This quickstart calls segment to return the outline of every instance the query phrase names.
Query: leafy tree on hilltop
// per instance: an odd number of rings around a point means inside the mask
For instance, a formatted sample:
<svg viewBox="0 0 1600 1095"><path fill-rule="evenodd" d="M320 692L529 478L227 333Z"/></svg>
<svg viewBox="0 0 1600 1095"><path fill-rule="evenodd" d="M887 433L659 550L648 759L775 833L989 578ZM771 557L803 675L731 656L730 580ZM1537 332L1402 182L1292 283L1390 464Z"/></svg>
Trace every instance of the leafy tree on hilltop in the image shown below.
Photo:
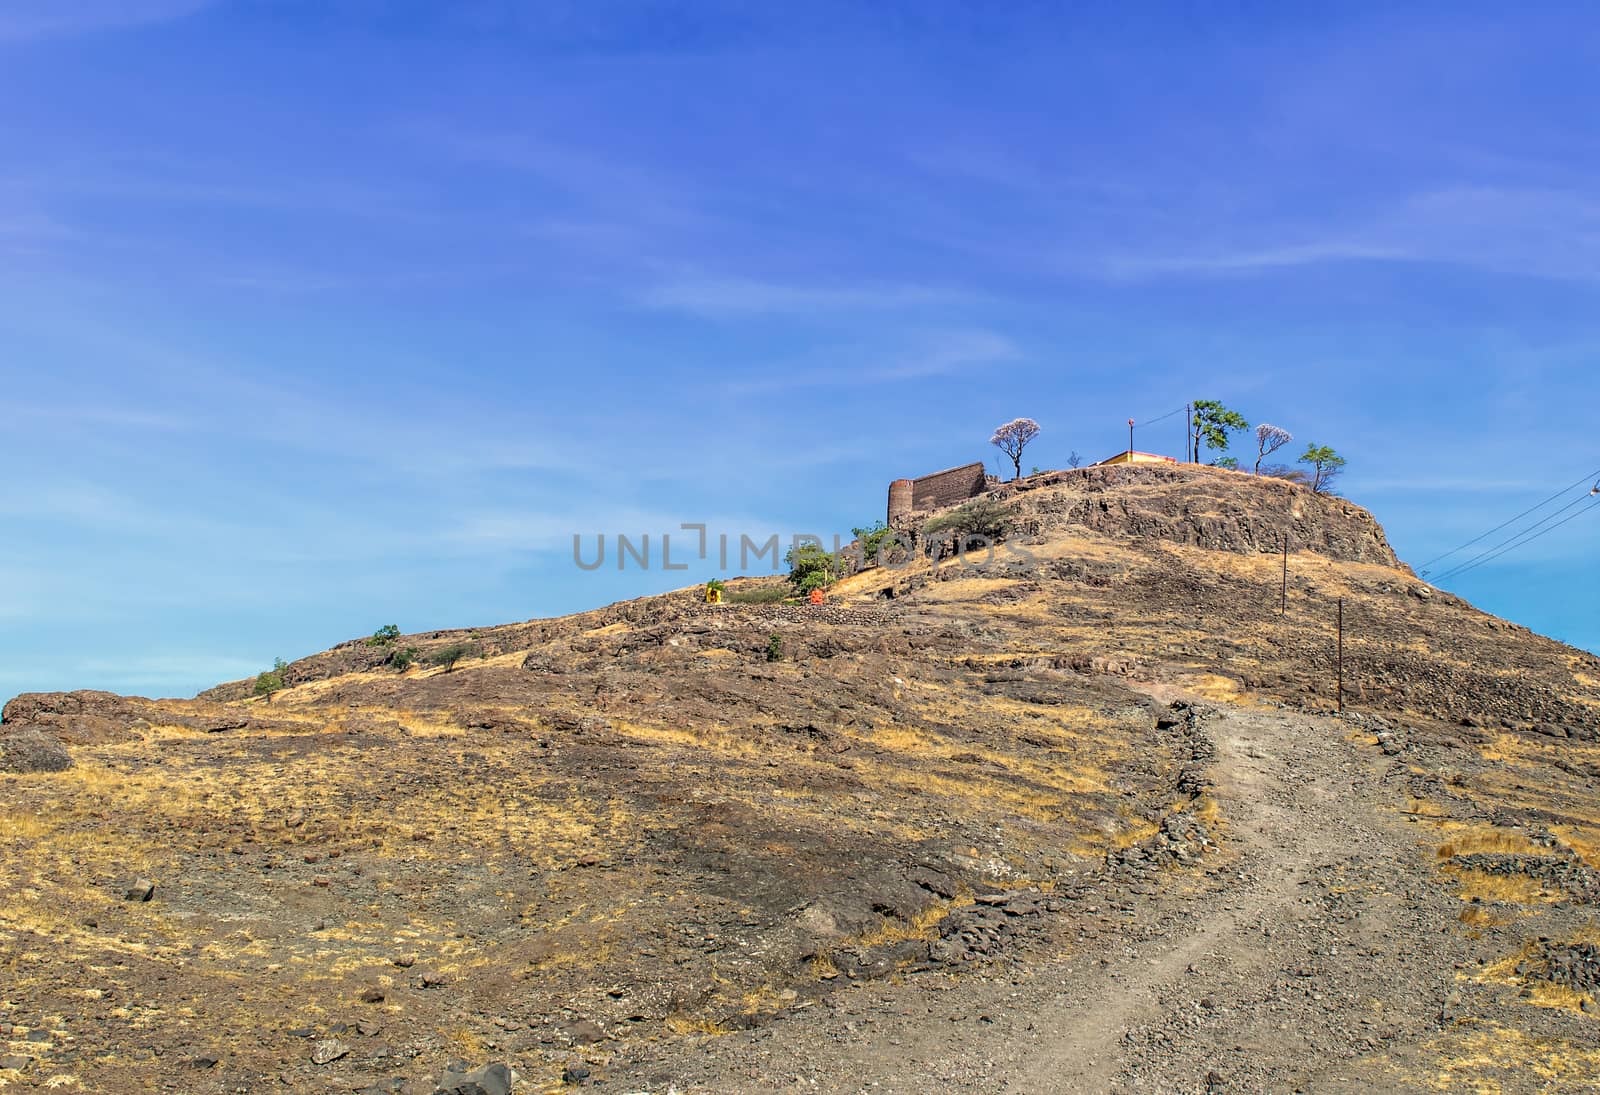
<svg viewBox="0 0 1600 1095"><path fill-rule="evenodd" d="M1312 443L1300 458L1300 462L1311 466L1310 486L1315 493L1324 494L1337 493L1331 484L1342 474L1347 461L1329 446L1319 446Z"/></svg>
<svg viewBox="0 0 1600 1095"><path fill-rule="evenodd" d="M1196 400L1193 405L1191 444L1191 460L1196 463L1200 463L1200 448L1202 441L1209 449L1225 454L1229 447L1231 434L1248 429L1250 424L1242 415L1224 406L1221 402L1212 400Z"/></svg>
<svg viewBox="0 0 1600 1095"><path fill-rule="evenodd" d="M400 631L397 625L389 624L378 628L366 642L369 646L378 647L392 645L400 636Z"/></svg>
<svg viewBox="0 0 1600 1095"><path fill-rule="evenodd" d="M1040 427L1037 422L1029 418L1018 418L997 428L991 438L991 443L1002 450L1013 462L1015 478L1021 478L1020 466L1023 449L1040 433Z"/></svg>
<svg viewBox="0 0 1600 1095"><path fill-rule="evenodd" d="M1256 427L1256 436L1258 444L1258 454L1254 467L1254 474L1260 475L1263 462L1294 439L1289 432L1271 424L1263 423Z"/></svg>

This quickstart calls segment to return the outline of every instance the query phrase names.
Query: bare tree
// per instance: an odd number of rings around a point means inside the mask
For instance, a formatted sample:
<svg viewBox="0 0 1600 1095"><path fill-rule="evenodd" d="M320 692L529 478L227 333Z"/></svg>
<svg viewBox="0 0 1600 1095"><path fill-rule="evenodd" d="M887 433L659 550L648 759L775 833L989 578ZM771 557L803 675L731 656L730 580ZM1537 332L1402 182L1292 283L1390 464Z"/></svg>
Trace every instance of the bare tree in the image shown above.
<svg viewBox="0 0 1600 1095"><path fill-rule="evenodd" d="M1076 450L1072 450L1067 459L1068 468L1077 469L1082 466L1083 458Z"/></svg>
<svg viewBox="0 0 1600 1095"><path fill-rule="evenodd" d="M1001 449L1014 463L1015 478L1020 478L1020 467L1023 450L1040 432L1040 427L1034 420L1027 418L1017 418L1010 422L998 427L991 438L991 444Z"/></svg>
<svg viewBox="0 0 1600 1095"><path fill-rule="evenodd" d="M1263 461L1293 440L1292 435L1287 431L1273 425L1262 423L1256 427L1256 435L1258 442L1258 455L1254 467L1254 474L1260 475Z"/></svg>

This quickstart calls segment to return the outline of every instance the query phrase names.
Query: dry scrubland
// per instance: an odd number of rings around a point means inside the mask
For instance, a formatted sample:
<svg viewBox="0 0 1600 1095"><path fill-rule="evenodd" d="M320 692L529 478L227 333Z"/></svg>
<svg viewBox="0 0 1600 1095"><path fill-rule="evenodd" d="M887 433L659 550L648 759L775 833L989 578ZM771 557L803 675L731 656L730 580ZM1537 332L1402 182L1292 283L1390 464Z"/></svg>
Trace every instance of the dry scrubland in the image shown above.
<svg viewBox="0 0 1600 1095"><path fill-rule="evenodd" d="M1591 948L1600 943L1600 661L1483 614L1413 578L1363 510L1290 487L1208 469L1128 469L1042 476L1002 491L1028 555L1004 549L982 570L954 560L847 578L822 612L698 604L692 591L471 633L480 652L453 671L384 668L385 650L354 642L291 665L286 689L268 705L231 684L194 701L29 700L7 707L5 731L34 726L70 743L71 769L0 776L0 1066L0 1085L109 1091L430 1090L447 1060L511 1061L534 1090L589 1076L616 1090L687 1088L754 1089L717 1071L718 1055L795 1030L872 985L950 992L1115 944L1116 934L1084 936L1109 903L1196 899L1249 853L1224 769L1208 773L1202 715L1168 709L1171 700L1292 718L1371 765L1373 806L1408 835L1407 864L1450 909L1453 999L1442 1016L1368 1052L1369 1076L1416 1089L1513 1091L1600 1084ZM1335 601L1347 599L1347 699L1362 719L1331 723ZM1293 528L1289 612L1279 617L1280 537ZM465 635L440 632L403 639L427 652ZM149 903L124 899L138 877L157 883Z"/></svg>

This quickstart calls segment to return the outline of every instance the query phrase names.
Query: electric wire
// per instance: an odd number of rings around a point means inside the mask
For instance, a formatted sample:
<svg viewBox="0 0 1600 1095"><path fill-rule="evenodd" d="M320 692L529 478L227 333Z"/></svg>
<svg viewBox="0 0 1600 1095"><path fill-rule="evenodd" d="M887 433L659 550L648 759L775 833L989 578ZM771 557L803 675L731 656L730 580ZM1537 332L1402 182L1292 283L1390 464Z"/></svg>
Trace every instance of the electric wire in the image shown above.
<svg viewBox="0 0 1600 1095"><path fill-rule="evenodd" d="M1189 407L1183 407L1145 422L1137 424L1136 428L1141 428L1161 422L1188 411Z"/></svg>
<svg viewBox="0 0 1600 1095"><path fill-rule="evenodd" d="M1475 545L1554 501L1566 493L1600 476L1599 468L1558 491L1542 501L1474 538L1451 549L1419 565L1419 574L1426 575L1433 565L1467 548Z"/></svg>
<svg viewBox="0 0 1600 1095"><path fill-rule="evenodd" d="M1563 519L1537 533L1519 540L1475 562L1463 564L1447 576L1458 576L1487 563L1514 549L1524 546L1552 532L1573 520L1591 511L1600 510L1600 501L1595 501L1570 514Z"/></svg>
<svg viewBox="0 0 1600 1095"><path fill-rule="evenodd" d="M1583 495L1574 498L1566 504L1538 521L1515 532L1505 540L1495 544L1469 559L1448 569L1438 580L1442 580L1463 571L1479 561L1485 559L1530 533L1535 532L1587 500L1589 496Z"/></svg>

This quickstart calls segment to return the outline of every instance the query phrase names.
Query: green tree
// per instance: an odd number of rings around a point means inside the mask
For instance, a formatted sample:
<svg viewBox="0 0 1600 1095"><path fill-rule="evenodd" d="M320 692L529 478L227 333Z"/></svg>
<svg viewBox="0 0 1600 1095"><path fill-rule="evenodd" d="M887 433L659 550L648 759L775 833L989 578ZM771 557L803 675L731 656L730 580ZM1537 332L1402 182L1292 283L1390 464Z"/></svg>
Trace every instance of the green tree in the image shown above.
<svg viewBox="0 0 1600 1095"><path fill-rule="evenodd" d="M870 526L854 528L853 532L861 555L861 566L865 567L877 565L880 550L884 547L886 541L891 545L900 542L894 529L879 521Z"/></svg>
<svg viewBox="0 0 1600 1095"><path fill-rule="evenodd" d="M1347 461L1329 446L1319 446L1312 443L1300 458L1300 462L1311 466L1310 487L1317 494L1331 494L1336 492L1332 484L1342 473Z"/></svg>
<svg viewBox="0 0 1600 1095"><path fill-rule="evenodd" d="M409 646L392 652L387 662L399 672L403 673L409 670L414 663L418 652L416 647Z"/></svg>
<svg viewBox="0 0 1600 1095"><path fill-rule="evenodd" d="M781 661L784 657L782 639L778 634L770 634L766 650L766 661L770 663Z"/></svg>
<svg viewBox="0 0 1600 1095"><path fill-rule="evenodd" d="M1193 417L1191 421L1191 460L1195 463L1200 463L1200 448L1202 443L1208 448L1222 454L1228 450L1232 434L1248 429L1250 424L1242 415L1213 400L1196 400L1193 405Z"/></svg>
<svg viewBox="0 0 1600 1095"><path fill-rule="evenodd" d="M463 642L457 642L444 647L431 653L426 660L432 665L442 666L446 673L451 672L458 662L473 652L474 648L471 643Z"/></svg>
<svg viewBox="0 0 1600 1095"><path fill-rule="evenodd" d="M287 665L281 658L276 658L272 669L259 674L255 680L253 687L253 694L262 697L270 704L273 693L281 690L286 686L284 675Z"/></svg>
<svg viewBox="0 0 1600 1095"><path fill-rule="evenodd" d="M784 559L790 567L789 581L800 595L807 595L813 590L825 587L840 576L839 562L835 554L824 551L820 545L812 543L803 543L792 547Z"/></svg>
<svg viewBox="0 0 1600 1095"><path fill-rule="evenodd" d="M367 645L378 647L392 645L400 636L400 631L397 625L391 624L379 627L367 641Z"/></svg>

